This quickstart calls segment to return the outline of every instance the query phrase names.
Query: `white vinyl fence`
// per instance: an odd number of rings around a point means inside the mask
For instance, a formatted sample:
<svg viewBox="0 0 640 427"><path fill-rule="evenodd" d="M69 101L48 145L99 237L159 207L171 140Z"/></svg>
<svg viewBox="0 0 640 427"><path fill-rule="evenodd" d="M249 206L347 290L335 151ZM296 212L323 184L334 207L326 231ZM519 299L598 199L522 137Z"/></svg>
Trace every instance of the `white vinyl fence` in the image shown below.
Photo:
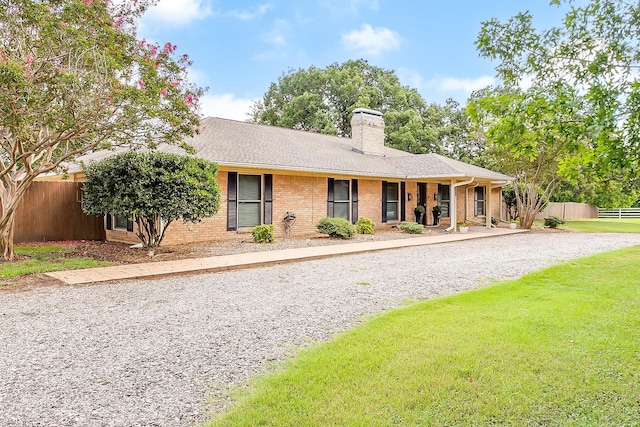
<svg viewBox="0 0 640 427"><path fill-rule="evenodd" d="M626 218L640 218L640 208L624 208L606 209L602 209L598 208L598 218L615 218L619 219Z"/></svg>

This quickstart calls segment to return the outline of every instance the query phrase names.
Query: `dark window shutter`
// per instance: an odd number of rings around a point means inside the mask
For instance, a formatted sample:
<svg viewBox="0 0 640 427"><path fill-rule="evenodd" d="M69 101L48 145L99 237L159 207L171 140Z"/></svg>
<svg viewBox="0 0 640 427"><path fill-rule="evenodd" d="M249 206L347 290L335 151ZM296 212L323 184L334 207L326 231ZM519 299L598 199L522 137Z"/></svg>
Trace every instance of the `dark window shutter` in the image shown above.
<svg viewBox="0 0 640 427"><path fill-rule="evenodd" d="M128 233L129 232L133 232L133 221L131 219L127 218L127 225L126 225Z"/></svg>
<svg viewBox="0 0 640 427"><path fill-rule="evenodd" d="M386 223L387 221L387 181L382 181L382 223Z"/></svg>
<svg viewBox="0 0 640 427"><path fill-rule="evenodd" d="M358 219L358 179L352 179L351 184L351 204L352 214L351 212L352 223L356 223Z"/></svg>
<svg viewBox="0 0 640 427"><path fill-rule="evenodd" d="M237 230L237 172L228 172L227 183L227 230L230 231Z"/></svg>
<svg viewBox="0 0 640 427"><path fill-rule="evenodd" d="M329 217L333 217L334 215L334 178L328 178L328 183L327 204L327 216Z"/></svg>
<svg viewBox="0 0 640 427"><path fill-rule="evenodd" d="M112 222L112 215L110 214L108 214L104 217L106 217L106 230L111 230L113 229Z"/></svg>
<svg viewBox="0 0 640 427"><path fill-rule="evenodd" d="M264 224L272 224L273 220L272 219L272 198L273 190L272 192L273 182L273 174L265 174L264 177Z"/></svg>
<svg viewBox="0 0 640 427"><path fill-rule="evenodd" d="M400 190L401 196L400 194L401 199L400 202L400 220L405 222L406 218L406 184L405 182L401 182L400 186L401 192Z"/></svg>

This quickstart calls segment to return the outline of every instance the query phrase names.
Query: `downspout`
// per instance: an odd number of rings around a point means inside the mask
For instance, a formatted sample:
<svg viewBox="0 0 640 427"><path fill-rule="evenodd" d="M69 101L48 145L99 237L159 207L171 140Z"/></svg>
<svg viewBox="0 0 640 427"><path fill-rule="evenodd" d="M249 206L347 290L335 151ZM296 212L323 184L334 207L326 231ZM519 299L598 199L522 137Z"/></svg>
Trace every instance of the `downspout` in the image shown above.
<svg viewBox="0 0 640 427"><path fill-rule="evenodd" d="M444 232L449 232L455 230L457 217L457 208L456 203L457 195L456 188L462 186L470 184L474 182L475 178L473 177L468 181L457 183L451 185L452 192L452 196L450 198L453 203L453 209L450 208L451 225ZM465 196L466 198L466 193Z"/></svg>

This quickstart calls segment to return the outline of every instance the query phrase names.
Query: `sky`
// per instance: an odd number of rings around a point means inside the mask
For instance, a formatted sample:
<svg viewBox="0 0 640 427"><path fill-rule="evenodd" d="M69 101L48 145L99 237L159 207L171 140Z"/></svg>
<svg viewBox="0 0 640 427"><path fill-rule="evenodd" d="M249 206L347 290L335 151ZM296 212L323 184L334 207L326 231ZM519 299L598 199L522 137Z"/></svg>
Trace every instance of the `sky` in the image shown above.
<svg viewBox="0 0 640 427"><path fill-rule="evenodd" d="M402 85L417 89L427 103L443 104L448 97L464 105L472 91L495 83L495 63L480 57L474 45L483 21L495 18L503 21L519 12L530 11L537 28L547 28L560 23L566 9L550 6L548 0L229 0L161 0L141 19L138 36L162 44L169 42L177 45L179 54L187 53L194 63L189 72L191 82L209 88L201 101L203 115L240 120L248 119L252 104L262 97L272 83L291 70L306 69L312 66L319 68L353 59L366 59L371 65L396 72Z"/></svg>

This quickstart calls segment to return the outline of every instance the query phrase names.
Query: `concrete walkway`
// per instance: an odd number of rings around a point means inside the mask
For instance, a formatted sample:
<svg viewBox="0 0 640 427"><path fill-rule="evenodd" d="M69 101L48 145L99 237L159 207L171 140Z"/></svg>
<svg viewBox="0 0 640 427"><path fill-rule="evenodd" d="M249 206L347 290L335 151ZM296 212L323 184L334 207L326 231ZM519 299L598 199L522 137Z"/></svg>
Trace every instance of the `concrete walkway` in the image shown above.
<svg viewBox="0 0 640 427"><path fill-rule="evenodd" d="M513 230L502 228L488 229L474 226L468 233L443 234L395 240L377 241L314 247L267 251L208 257L156 262L121 265L106 267L62 271L45 273L49 276L71 285L117 280L163 276L173 274L211 272L268 265L278 263L321 258L342 255L415 246L427 245L498 236L526 232L527 230Z"/></svg>

